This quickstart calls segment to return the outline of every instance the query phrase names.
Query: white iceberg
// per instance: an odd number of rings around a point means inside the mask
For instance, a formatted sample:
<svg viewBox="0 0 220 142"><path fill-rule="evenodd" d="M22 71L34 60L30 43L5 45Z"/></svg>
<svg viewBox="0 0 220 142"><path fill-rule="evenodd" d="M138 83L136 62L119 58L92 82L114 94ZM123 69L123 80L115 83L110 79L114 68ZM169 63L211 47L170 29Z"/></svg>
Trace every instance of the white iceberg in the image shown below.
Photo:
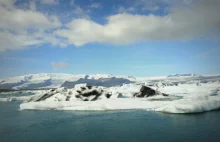
<svg viewBox="0 0 220 142"><path fill-rule="evenodd" d="M79 94L78 89L87 86L85 85L78 85L72 89L60 88L55 90L51 90L47 92L48 96L41 100L38 100L45 94L39 93L33 96L20 105L21 110L29 109L44 110L95 110L117 110L140 109L152 111L157 111L171 113L195 113L208 111L220 109L220 90L219 92L220 84L218 83L214 83L210 84L202 84L202 86L198 86L195 84L188 84L176 86L167 86L157 89L163 93L169 94L169 96L158 95L150 97L144 98L134 98L132 95L140 90L141 85L131 84L115 87L106 88L104 87L99 87L91 88L90 91L95 90L98 92L102 92L102 94L97 100L93 101L94 96L86 96L87 98L92 97L87 100L83 101L85 96L82 95L82 98L76 96ZM106 97L106 94L110 94L112 97ZM118 98L119 95L125 96L122 98ZM215 95L212 95L214 91ZM53 94L50 97L50 93ZM55 92L54 94L50 92ZM85 90L85 92L89 90Z"/></svg>

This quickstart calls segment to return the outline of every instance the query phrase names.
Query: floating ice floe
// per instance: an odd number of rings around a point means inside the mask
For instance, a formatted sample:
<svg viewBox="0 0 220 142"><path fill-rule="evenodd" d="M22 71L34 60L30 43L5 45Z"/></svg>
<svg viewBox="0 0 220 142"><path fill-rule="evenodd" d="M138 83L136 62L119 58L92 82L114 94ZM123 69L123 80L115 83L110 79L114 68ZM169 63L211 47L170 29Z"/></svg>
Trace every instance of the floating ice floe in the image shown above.
<svg viewBox="0 0 220 142"><path fill-rule="evenodd" d="M29 99L31 99L29 98L33 96L21 96L19 97L13 96L10 97L0 98L0 102L5 102L18 101L25 101Z"/></svg>
<svg viewBox="0 0 220 142"><path fill-rule="evenodd" d="M71 89L63 88L53 89L43 93L39 93L31 97L19 106L21 110L29 109L44 110L106 110L119 110L136 109L140 109L152 111L158 111L170 113L195 113L208 111L220 109L220 92L219 90L220 86L219 82L214 84L203 84L202 86L198 86L195 84L191 84L175 86L168 86L160 88L155 88L143 87L142 85L132 84L128 84L120 86L114 87L108 87L88 86L85 84L76 85L75 87Z"/></svg>

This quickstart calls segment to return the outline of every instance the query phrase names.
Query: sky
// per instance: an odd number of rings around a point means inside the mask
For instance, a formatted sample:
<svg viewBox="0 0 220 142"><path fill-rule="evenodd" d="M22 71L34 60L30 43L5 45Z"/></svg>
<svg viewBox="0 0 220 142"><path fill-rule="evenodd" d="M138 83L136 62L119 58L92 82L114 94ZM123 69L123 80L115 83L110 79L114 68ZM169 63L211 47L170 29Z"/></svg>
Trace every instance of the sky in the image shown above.
<svg viewBox="0 0 220 142"><path fill-rule="evenodd" d="M104 73L118 75L145 76L162 76L180 73L213 74L219 74L220 72L220 12L220 0L0 0L0 77L5 77L39 73L59 73L82 74L91 74Z"/></svg>

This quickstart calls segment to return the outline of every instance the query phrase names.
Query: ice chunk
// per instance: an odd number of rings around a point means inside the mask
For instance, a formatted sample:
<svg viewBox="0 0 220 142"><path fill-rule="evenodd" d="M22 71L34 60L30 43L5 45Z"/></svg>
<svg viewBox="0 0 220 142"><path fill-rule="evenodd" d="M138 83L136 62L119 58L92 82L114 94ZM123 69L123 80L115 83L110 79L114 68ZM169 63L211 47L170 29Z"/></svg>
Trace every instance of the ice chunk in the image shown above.
<svg viewBox="0 0 220 142"><path fill-rule="evenodd" d="M149 97L139 98L134 98L133 94L140 91L141 85L133 84L129 84L116 87L104 88L106 87L94 87L82 86L80 85L75 88L66 90L63 88L58 89L59 91L54 90L55 94L47 99L43 101L36 102L36 98L42 97L42 94L35 95L33 100L29 102L25 102L20 105L20 110L29 109L36 109L45 110L49 109L64 110L116 110L137 109L141 109L151 111L157 111L171 113L196 113L214 110L220 109L220 97L218 88L220 88L220 83L213 83L211 84L203 84L202 86L198 86L195 84L187 84L176 86L166 86L163 88L158 89L163 93L169 94L169 96L158 95ZM95 101L83 101L75 97L77 95L90 92L94 90L98 92L103 91L103 94L109 93L111 92L112 97L108 98L102 94L100 98ZM87 100L90 100L94 97L88 96ZM214 97L211 93L215 92ZM81 92L77 92L79 88Z"/></svg>

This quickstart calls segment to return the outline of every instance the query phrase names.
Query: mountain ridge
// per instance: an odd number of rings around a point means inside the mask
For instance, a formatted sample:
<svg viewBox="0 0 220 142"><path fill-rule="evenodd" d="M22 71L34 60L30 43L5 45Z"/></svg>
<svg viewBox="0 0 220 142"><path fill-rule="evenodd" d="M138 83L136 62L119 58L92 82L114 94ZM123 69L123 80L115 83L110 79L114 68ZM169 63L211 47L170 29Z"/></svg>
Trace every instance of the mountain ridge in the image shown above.
<svg viewBox="0 0 220 142"><path fill-rule="evenodd" d="M74 85L82 83L87 83L88 85L103 86L107 86L109 87L119 85L132 83L147 84L155 84L159 82L166 83L164 84L169 84L176 83L174 84L183 83L193 83L198 82L205 83L215 81L220 81L220 76L219 74L215 75L203 75L205 76L194 74L176 74L167 76L149 77L145 77L123 76L117 76L110 74L75 74L55 73L41 73L37 74L31 74L0 79L0 89L29 89L50 88L55 88L63 86L64 87L74 87Z"/></svg>
<svg viewBox="0 0 220 142"><path fill-rule="evenodd" d="M48 88L56 88L62 86L64 82L68 81L69 82L75 82L80 79L94 80L107 79L115 78L119 78L119 76L114 76L110 74L96 74L82 75L84 74L79 75L73 74L55 73L40 73L38 74L29 74L21 76L10 77L2 79L0 79L0 89L26 89L43 88L47 87ZM125 78L127 77L122 77Z"/></svg>

